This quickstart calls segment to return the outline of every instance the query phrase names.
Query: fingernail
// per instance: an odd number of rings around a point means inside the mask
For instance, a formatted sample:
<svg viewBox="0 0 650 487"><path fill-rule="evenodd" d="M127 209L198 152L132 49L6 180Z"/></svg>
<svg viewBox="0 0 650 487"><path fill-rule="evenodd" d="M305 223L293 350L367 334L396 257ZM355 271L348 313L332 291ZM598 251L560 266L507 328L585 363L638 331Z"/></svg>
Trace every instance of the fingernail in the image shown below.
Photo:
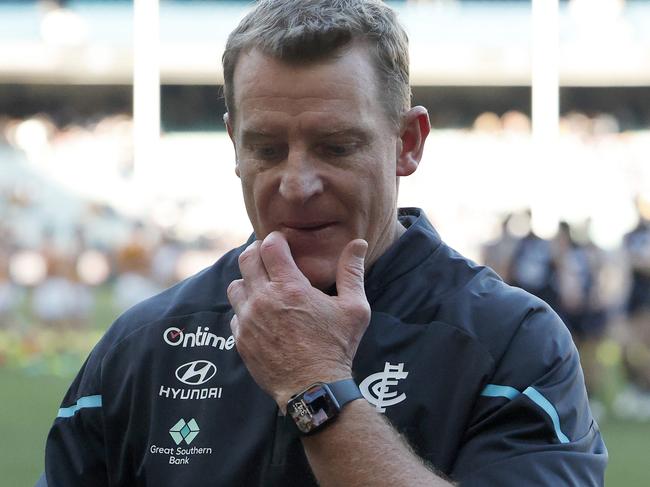
<svg viewBox="0 0 650 487"><path fill-rule="evenodd" d="M368 245L366 241L361 239L360 240L356 242L353 249L353 253L357 258L364 259L366 255L368 247Z"/></svg>

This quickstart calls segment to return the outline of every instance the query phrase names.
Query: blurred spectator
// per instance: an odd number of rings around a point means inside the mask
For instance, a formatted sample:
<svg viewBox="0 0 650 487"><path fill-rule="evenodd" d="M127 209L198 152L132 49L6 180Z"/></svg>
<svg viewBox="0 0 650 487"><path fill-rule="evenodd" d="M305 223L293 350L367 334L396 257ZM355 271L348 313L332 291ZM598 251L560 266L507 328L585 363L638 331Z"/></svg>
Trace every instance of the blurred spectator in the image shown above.
<svg viewBox="0 0 650 487"><path fill-rule="evenodd" d="M153 253L153 246L143 224L138 223L133 226L131 234L127 242L118 249L117 256L118 276L114 284L114 303L118 309L122 311L151 296L161 291L162 287L155 283L151 275L151 261Z"/></svg>
<svg viewBox="0 0 650 487"><path fill-rule="evenodd" d="M607 320L607 311L600 297L600 279L604 258L601 250L591 242L586 231L581 243L573 235L575 230L566 222L560 221L556 235L553 241L553 248L558 296L557 311L569 329L579 351L587 388L591 395L603 389L601 384L602 370L597 358L597 348L603 336Z"/></svg>
<svg viewBox="0 0 650 487"><path fill-rule="evenodd" d="M511 264L515 250L516 250L519 242L519 238L515 236L509 228L512 214L507 214L500 223L500 234L496 239L484 245L482 251L484 264L490 267L497 272L501 278L507 282L511 282Z"/></svg>
<svg viewBox="0 0 650 487"><path fill-rule="evenodd" d="M624 346L624 362L631 380L638 386L650 392L650 202L647 198L639 196L636 201L636 205L638 213L638 223L635 229L626 235L624 239L624 245L631 268L631 287L626 305L628 320L627 335Z"/></svg>
<svg viewBox="0 0 650 487"><path fill-rule="evenodd" d="M88 325L88 320L93 304L93 297L87 286L78 281L73 255L65 254L55 242L53 231L47 230L44 237L41 252L46 262L47 272L45 280L36 286L33 292L32 303L34 314L43 324L49 327L65 328L69 327L80 328Z"/></svg>
<svg viewBox="0 0 650 487"><path fill-rule="evenodd" d="M9 232L4 230L0 222L0 329L14 326L16 323L16 309L21 297L21 289L11 281L9 273L9 250L8 246Z"/></svg>
<svg viewBox="0 0 650 487"><path fill-rule="evenodd" d="M161 238L161 242L153 252L152 259L152 275L158 284L166 288L170 286L178 280L178 264L183 252L183 245L175 239L169 232L164 232Z"/></svg>
<svg viewBox="0 0 650 487"><path fill-rule="evenodd" d="M553 257L556 277L558 296L558 304L557 311L563 319L571 331L573 336L581 338L589 333L589 327L590 295L594 286L594 277L586 248L576 242L571 233L572 229L566 221L560 221L556 236L553 241Z"/></svg>
<svg viewBox="0 0 650 487"><path fill-rule="evenodd" d="M526 210L521 223L526 227L526 233L516 244L509 270L510 283L527 291L541 298L553 308L557 310L559 299L556 282L556 272L552 246L550 242L541 238L535 234L532 228L532 214L530 210Z"/></svg>
<svg viewBox="0 0 650 487"><path fill-rule="evenodd" d="M635 229L624 236L624 245L629 257L632 273L632 285L627 304L627 313L632 317L644 312L647 312L650 308L650 201L642 197L638 197L636 201L636 205L638 213L638 223Z"/></svg>
<svg viewBox="0 0 650 487"><path fill-rule="evenodd" d="M492 112L484 112L477 117L474 122L473 126L473 130L479 133L492 134L496 134L500 133L503 128L502 121L500 117L496 114Z"/></svg>
<svg viewBox="0 0 650 487"><path fill-rule="evenodd" d="M525 114L519 111L511 110L503 114L501 118L502 127L505 132L515 134L530 134L531 130L531 122L529 117Z"/></svg>

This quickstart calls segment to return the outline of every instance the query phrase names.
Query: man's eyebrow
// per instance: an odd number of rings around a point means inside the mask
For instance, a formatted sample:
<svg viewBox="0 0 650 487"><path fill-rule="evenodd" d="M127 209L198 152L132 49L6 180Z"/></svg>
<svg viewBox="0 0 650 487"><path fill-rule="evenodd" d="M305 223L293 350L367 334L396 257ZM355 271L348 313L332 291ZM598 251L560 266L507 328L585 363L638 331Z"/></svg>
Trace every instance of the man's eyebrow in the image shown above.
<svg viewBox="0 0 650 487"><path fill-rule="evenodd" d="M277 134L271 132L263 129L243 129L241 135L242 139L248 141L253 140L274 138L277 137Z"/></svg>
<svg viewBox="0 0 650 487"><path fill-rule="evenodd" d="M362 129L354 127L349 127L331 130L317 130L318 135L322 137L338 137L342 136L344 137L349 136L360 139L364 140L368 138L368 135L366 131Z"/></svg>
<svg viewBox="0 0 650 487"><path fill-rule="evenodd" d="M353 127L332 128L315 128L312 133L317 136L322 138L337 137L353 137L362 140L367 140L369 137L367 132L361 128ZM259 129L242 129L241 136L243 140L248 142L263 139L270 139L277 138L280 136L275 132L261 128Z"/></svg>

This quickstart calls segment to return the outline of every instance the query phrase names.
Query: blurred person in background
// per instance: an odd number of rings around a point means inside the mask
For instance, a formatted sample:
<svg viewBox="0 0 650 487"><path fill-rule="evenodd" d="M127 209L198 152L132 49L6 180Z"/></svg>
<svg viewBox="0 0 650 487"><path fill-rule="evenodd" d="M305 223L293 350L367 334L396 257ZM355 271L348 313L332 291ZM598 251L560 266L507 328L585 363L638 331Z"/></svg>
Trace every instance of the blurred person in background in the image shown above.
<svg viewBox="0 0 650 487"><path fill-rule="evenodd" d="M575 338L584 334L589 312L589 297L594 284L594 278L586 249L577 242L571 234L572 230L568 222L560 220L557 232L552 244L553 259L556 276L555 282L557 287L558 299L557 311L572 332Z"/></svg>
<svg viewBox="0 0 650 487"><path fill-rule="evenodd" d="M511 284L521 288L542 299L556 311L559 307L559 299L557 285L556 265L553 254L553 249L551 243L535 234L532 224L532 211L529 209L519 216L521 226L525 228L524 235L517 243L512 255L508 274Z"/></svg>
<svg viewBox="0 0 650 487"><path fill-rule="evenodd" d="M486 265L492 269L506 282L511 282L511 264L514 253L517 248L519 240L511 231L509 227L512 218L512 214L507 214L500 223L500 231L497 238L485 244L482 249L482 260Z"/></svg>
<svg viewBox="0 0 650 487"><path fill-rule="evenodd" d="M604 254L585 234L581 243L572 234L577 231L564 221L560 221L557 232L552 242L555 277L558 296L557 311L567 325L579 350L587 387L589 393L599 393L602 372L596 356L597 348L604 335L607 322L607 312L602 294L602 275L604 263Z"/></svg>
<svg viewBox="0 0 650 487"><path fill-rule="evenodd" d="M163 290L156 283L152 276L152 258L155 254L152 243L143 224L138 222L133 225L130 235L123 245L118 248L116 254L118 273L113 286L113 299L116 309L125 310L139 302Z"/></svg>
<svg viewBox="0 0 650 487"><path fill-rule="evenodd" d="M93 297L88 287L79 281L74 263L76 254L69 253L64 250L55 242L53 229L46 229L40 251L46 263L46 275L44 280L35 286L32 297L32 304L34 315L43 325L60 329L71 327L79 329L87 326L89 317L93 304Z"/></svg>
<svg viewBox="0 0 650 487"><path fill-rule="evenodd" d="M179 261L183 254L183 246L175 237L168 232L163 231L159 244L153 252L151 264L152 274L156 282L164 287L168 287L178 280L178 267Z"/></svg>
<svg viewBox="0 0 650 487"><path fill-rule="evenodd" d="M267 0L259 2L230 35L223 58L227 114L224 119L236 152L236 170L254 233L246 244L232 250L212 266L122 314L97 345L67 393L47 439L44 485L375 485L452 485L448 479L467 485L602 485L607 453L589 409L577 353L563 322L540 299L507 285L491 270L473 263L445 245L420 209L396 207L399 179L416 171L431 127L426 109L410 104L407 37L390 8L376 0Z"/></svg>
<svg viewBox="0 0 650 487"><path fill-rule="evenodd" d="M9 273L9 261L11 249L10 241L11 237L10 231L0 221L0 329L12 327L17 324L16 316L17 304L22 294L20 289L12 280Z"/></svg>
<svg viewBox="0 0 650 487"><path fill-rule="evenodd" d="M624 244L630 266L631 278L630 289L626 304L627 322L624 341L624 362L631 382L644 391L650 392L650 199L643 196L638 196L635 201L638 215L638 224L632 231L625 235Z"/></svg>

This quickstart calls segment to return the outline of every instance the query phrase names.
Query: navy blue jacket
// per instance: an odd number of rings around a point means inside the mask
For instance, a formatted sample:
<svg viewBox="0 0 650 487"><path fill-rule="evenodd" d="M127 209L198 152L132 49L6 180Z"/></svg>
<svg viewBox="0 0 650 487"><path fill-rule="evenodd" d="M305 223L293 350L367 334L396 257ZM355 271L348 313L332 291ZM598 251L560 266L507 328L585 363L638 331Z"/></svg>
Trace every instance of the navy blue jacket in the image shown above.
<svg viewBox="0 0 650 487"><path fill-rule="evenodd" d="M367 271L366 292L373 313L355 358L352 373L367 400L407 438L415 452L440 472L465 486L601 486L608 455L588 404L577 351L564 324L544 302L519 289L507 285L489 268L478 266L445 245L419 209L400 209L400 220L409 230ZM97 344L66 395L47 439L45 472L49 486L303 486L316 485L295 428L279 412L273 400L256 385L237 353L229 326L233 312L225 294L228 283L240 277L237 260L244 246L234 249L209 268L123 313Z"/></svg>

